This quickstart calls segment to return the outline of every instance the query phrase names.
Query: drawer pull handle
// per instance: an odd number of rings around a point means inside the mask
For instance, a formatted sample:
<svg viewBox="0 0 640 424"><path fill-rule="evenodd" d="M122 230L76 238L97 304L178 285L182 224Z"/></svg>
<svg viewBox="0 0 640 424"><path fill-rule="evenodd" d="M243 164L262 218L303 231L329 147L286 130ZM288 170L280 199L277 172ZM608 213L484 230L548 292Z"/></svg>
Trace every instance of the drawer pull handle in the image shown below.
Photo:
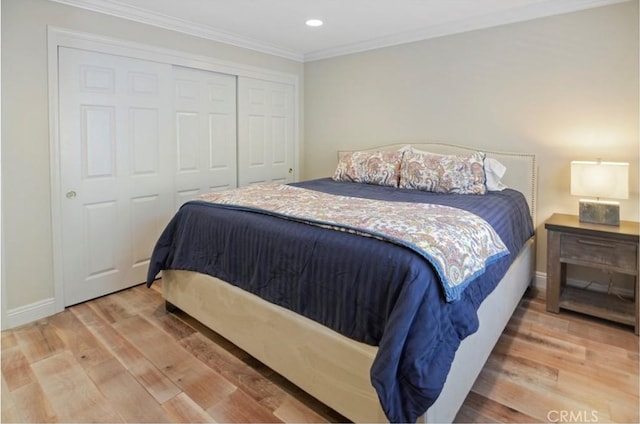
<svg viewBox="0 0 640 424"><path fill-rule="evenodd" d="M611 249L615 248L615 245L613 244L608 243L589 240L578 239L577 241L579 244L583 244L587 245L592 246L607 248L611 248Z"/></svg>

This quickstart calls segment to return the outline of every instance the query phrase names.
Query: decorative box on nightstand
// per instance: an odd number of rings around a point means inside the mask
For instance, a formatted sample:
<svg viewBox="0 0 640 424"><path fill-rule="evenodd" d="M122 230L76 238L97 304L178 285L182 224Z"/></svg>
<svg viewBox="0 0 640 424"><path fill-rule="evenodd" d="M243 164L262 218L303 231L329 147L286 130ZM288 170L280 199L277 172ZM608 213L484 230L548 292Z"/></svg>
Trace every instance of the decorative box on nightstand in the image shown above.
<svg viewBox="0 0 640 424"><path fill-rule="evenodd" d="M639 331L639 296L638 279L639 226L638 222L620 221L620 226L601 225L580 222L576 215L555 214L544 223L547 233L547 311L558 313L561 308L595 316L633 326L637 335ZM568 264L634 276L634 298L629 300L622 299L614 295L572 287L566 285L566 268Z"/></svg>

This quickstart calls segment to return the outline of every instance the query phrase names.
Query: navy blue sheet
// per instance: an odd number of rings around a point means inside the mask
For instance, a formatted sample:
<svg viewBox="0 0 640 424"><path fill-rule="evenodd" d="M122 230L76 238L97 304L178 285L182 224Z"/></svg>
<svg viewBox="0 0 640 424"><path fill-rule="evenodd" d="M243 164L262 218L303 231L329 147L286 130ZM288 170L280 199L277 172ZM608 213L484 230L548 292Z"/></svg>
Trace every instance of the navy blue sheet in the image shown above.
<svg viewBox="0 0 640 424"><path fill-rule="evenodd" d="M293 185L335 194L395 201L436 203L461 208L480 215L493 226L511 253L488 266L486 272L466 288L458 302L446 302L436 275L431 265L412 251L396 244L253 212L238 211L201 201L188 202L178 211L157 242L148 271L147 284L151 284L161 269L189 270L212 275L319 322L350 338L379 347L371 372L371 379L387 417L393 422L414 422L435 401L441 390L461 340L476 331L478 326L477 309L503 276L525 241L533 235L533 227L524 196L516 191L491 192L483 196L427 193L418 191L321 179Z"/></svg>

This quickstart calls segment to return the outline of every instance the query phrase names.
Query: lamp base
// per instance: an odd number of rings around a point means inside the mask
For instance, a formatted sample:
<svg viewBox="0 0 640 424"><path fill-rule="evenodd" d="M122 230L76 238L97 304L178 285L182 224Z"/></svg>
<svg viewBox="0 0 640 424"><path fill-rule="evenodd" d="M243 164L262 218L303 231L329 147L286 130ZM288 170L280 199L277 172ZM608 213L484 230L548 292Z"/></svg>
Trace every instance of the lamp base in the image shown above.
<svg viewBox="0 0 640 424"><path fill-rule="evenodd" d="M596 201L590 200L579 200L579 220L580 222L618 226L620 225L619 210L619 203L617 202Z"/></svg>

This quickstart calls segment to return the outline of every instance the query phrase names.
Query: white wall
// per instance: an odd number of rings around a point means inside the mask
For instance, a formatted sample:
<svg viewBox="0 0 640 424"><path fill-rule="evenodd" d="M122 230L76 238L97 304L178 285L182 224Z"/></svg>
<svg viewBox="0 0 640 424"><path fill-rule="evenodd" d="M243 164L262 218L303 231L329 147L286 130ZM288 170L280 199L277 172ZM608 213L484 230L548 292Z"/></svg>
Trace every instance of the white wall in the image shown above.
<svg viewBox="0 0 640 424"><path fill-rule="evenodd" d="M50 185L47 66L47 25L117 38L209 57L223 61L296 75L302 85L303 65L297 62L108 16L44 0L2 0L1 26L2 34L2 193L4 277L5 291L2 304L10 311L36 305L54 297Z"/></svg>
<svg viewBox="0 0 640 424"><path fill-rule="evenodd" d="M639 114L638 33L638 1L438 38L305 64L305 157L303 178L312 178L330 175L334 170L337 150L371 147L387 143L420 140L440 141L466 145L484 146L488 149L537 153L539 162L538 250L537 270L544 271L546 267L546 236L543 223L553 212L577 214L577 198L569 195L569 161L601 158L614 161L630 161L631 199L622 202L621 219L638 220L638 119Z"/></svg>

